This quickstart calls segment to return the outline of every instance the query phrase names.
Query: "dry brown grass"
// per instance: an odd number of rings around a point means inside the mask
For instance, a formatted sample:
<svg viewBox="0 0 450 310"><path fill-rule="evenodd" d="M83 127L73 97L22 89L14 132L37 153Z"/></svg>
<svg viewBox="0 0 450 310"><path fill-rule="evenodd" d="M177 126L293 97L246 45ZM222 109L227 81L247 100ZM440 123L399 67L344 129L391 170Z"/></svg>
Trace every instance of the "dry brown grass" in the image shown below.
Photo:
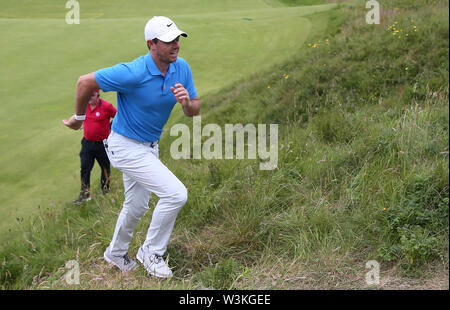
<svg viewBox="0 0 450 310"><path fill-rule="evenodd" d="M141 265L138 269L125 273L120 272L118 268L104 261L103 257L99 257L92 260L89 265L80 265L80 271L79 284L66 284L65 271L63 267L54 274L55 279L43 279L37 284L29 289L76 290L158 290L181 289L187 288L188 281L181 279L161 279L154 277L148 275Z"/></svg>
<svg viewBox="0 0 450 310"><path fill-rule="evenodd" d="M365 269L365 262L345 263L332 259L312 265L307 265L300 261L294 260L289 262L274 258L273 263L265 263L263 268L257 270L253 270L252 275L239 283L239 289L273 290L355 290L449 290L449 271L448 266L438 262L431 263L422 268L421 275L412 277L405 275L405 271L398 265L390 264L381 264L380 277L380 285L367 285L365 278L368 269Z"/></svg>

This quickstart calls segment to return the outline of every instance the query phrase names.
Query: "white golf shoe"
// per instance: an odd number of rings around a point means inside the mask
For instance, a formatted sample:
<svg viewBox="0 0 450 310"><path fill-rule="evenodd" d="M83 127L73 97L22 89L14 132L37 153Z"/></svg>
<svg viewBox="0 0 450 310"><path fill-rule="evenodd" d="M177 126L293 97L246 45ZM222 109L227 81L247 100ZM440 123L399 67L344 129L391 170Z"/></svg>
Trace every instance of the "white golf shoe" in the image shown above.
<svg viewBox="0 0 450 310"><path fill-rule="evenodd" d="M161 256L153 253L147 253L141 246L138 251L136 257L139 262L144 266L147 272L151 275L161 278L168 278L172 276L172 272L171 270Z"/></svg>
<svg viewBox="0 0 450 310"><path fill-rule="evenodd" d="M133 270L137 268L137 265L135 261L129 258L128 253L127 253L123 256L113 256L110 252L108 247L104 253L104 258L108 263L116 266L123 272L127 272Z"/></svg>

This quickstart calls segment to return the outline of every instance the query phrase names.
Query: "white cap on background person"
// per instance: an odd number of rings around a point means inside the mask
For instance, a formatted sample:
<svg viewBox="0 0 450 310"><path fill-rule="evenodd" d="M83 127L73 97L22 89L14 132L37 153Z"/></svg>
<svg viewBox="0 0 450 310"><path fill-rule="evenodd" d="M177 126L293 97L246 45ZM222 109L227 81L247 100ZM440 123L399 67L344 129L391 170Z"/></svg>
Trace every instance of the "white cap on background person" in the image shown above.
<svg viewBox="0 0 450 310"><path fill-rule="evenodd" d="M155 39L155 38L164 42L170 42L177 38L177 37L181 35L187 37L186 33L180 30L172 20L166 17L162 16L155 16L149 20L146 25L144 31L145 36L145 40L147 41Z"/></svg>

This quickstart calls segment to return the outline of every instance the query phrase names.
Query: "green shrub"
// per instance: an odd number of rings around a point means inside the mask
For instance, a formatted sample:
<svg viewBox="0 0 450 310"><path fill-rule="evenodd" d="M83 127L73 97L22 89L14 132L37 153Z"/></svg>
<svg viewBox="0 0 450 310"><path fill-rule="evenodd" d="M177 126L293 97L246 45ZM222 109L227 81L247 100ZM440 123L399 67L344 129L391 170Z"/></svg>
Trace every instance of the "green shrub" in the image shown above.
<svg viewBox="0 0 450 310"><path fill-rule="evenodd" d="M389 261L400 259L406 260L406 268L411 269L431 258L437 258L442 248L438 236L444 232L448 234L449 222L449 200L448 185L443 188L439 188L439 179L432 175L427 177L417 176L412 185L407 189L404 197L399 204L391 206L386 212L387 221L384 230L387 240L379 247L378 252L380 258Z"/></svg>

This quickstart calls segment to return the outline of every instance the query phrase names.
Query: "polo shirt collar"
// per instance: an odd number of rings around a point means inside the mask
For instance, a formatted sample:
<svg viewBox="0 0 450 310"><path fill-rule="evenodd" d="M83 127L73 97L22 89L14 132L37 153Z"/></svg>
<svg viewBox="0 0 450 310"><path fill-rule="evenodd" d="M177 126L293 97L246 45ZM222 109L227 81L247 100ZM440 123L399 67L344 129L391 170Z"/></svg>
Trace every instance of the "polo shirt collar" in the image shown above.
<svg viewBox="0 0 450 310"><path fill-rule="evenodd" d="M145 60L147 68L152 75L161 75L162 77L162 74L156 65L150 52L150 50L146 56L145 55ZM170 63L172 64L169 64L168 72L172 74L172 73L176 72L176 69L174 63Z"/></svg>

